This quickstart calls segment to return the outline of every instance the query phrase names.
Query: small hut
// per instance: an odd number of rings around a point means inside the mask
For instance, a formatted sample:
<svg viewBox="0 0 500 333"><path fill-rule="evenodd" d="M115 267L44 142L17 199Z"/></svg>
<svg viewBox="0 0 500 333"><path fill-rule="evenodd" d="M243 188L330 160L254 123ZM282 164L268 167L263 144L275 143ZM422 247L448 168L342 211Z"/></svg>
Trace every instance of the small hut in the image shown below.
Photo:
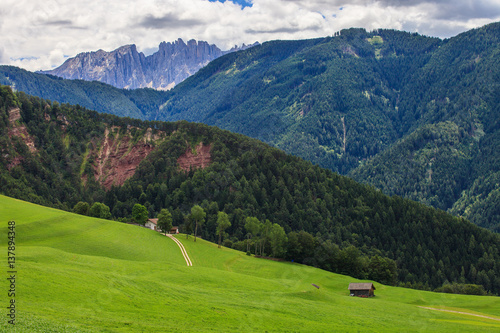
<svg viewBox="0 0 500 333"><path fill-rule="evenodd" d="M374 283L350 283L348 288L350 292L350 296L369 297L373 297L374 295L374 290L376 289L373 284Z"/></svg>
<svg viewBox="0 0 500 333"><path fill-rule="evenodd" d="M175 226L173 226L170 231L169 233L172 234L178 234L179 232L179 227Z"/></svg>

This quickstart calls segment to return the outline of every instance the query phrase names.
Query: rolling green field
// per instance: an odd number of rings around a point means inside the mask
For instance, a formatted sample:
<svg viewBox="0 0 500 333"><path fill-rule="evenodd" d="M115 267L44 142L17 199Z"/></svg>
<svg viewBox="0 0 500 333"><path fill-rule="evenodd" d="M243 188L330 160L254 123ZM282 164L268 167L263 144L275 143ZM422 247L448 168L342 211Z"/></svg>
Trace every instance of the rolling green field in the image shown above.
<svg viewBox="0 0 500 333"><path fill-rule="evenodd" d="M193 267L187 267L178 246L165 236L147 229L116 222L85 217L0 196L0 252L4 254L0 294L1 309L0 331L13 332L175 332L206 332L302 332L353 331L386 332L433 331L437 332L500 331L500 298L494 297L441 294L384 286L376 283L376 297L370 299L350 297L346 286L356 279L297 264L254 258L230 249L218 249L216 244L176 235L185 247L193 263ZM8 289L7 242L8 223L11 219L16 221L16 256L16 326L7 324ZM468 313L462 314L430 310L422 307L429 307ZM320 289L313 288L312 283L319 285Z"/></svg>

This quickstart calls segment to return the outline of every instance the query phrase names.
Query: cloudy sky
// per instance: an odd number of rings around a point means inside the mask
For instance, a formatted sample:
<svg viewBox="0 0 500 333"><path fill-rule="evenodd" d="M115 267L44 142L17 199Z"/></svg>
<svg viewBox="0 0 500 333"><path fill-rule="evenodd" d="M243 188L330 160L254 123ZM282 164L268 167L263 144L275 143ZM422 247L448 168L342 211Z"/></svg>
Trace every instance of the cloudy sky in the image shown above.
<svg viewBox="0 0 500 333"><path fill-rule="evenodd" d="M2 0L0 4L0 64L14 65L30 70L49 69L61 65L67 57L72 57L81 52L99 50L110 51L126 44L136 44L138 49L147 55L155 51L161 41L173 41L177 38L203 40L216 45L225 50L236 44L259 42L277 39L300 39L327 36L345 28L362 27L368 30L379 28L390 28L445 38L454 36L464 31L500 20L500 0L307 0L142 0L138 1L124 0Z"/></svg>

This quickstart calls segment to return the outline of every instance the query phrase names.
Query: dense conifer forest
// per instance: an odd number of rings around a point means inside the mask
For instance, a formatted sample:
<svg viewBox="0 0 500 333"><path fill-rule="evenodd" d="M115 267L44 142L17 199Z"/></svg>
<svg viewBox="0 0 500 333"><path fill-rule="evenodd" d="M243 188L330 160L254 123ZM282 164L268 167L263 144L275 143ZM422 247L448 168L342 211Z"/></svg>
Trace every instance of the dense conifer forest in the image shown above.
<svg viewBox="0 0 500 333"><path fill-rule="evenodd" d="M499 235L437 209L396 196L390 197L370 186L357 183L353 180L245 136L205 125L182 121L173 123L122 118L29 96L21 92L15 93L8 87L2 86L0 90L0 190L2 194L45 205L124 222L137 221L133 206L144 206L149 217L156 217L164 208L169 211L174 225L180 226L183 232L193 233L196 226L198 236L217 243L220 234L217 230L219 211L227 214L230 224L225 230L224 245L254 254L282 258L361 278L367 278L388 284L397 284L420 289L451 288L476 293L500 293ZM141 160L132 177L117 185L103 186L108 179L99 177L99 166L106 143L115 140L129 143L129 149L118 154L118 147L109 154L120 160L138 147L151 149L149 155ZM189 153L196 156L198 146L210 147L210 162L202 168L181 169L178 158ZM195 216L192 209L197 205L203 209L204 217Z"/></svg>

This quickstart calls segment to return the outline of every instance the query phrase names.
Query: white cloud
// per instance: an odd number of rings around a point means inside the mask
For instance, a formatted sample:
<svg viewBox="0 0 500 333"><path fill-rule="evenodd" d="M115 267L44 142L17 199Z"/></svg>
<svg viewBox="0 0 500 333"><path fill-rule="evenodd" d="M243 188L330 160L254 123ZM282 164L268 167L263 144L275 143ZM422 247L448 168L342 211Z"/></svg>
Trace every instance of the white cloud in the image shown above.
<svg viewBox="0 0 500 333"><path fill-rule="evenodd" d="M345 28L362 27L367 29L384 28L400 29L438 37L449 37L469 29L500 20L500 2L496 0L411 0L252 0L252 6L243 8L229 0L223 3L204 0L145 0L141 1L129 0L47 0L43 2L32 0L3 0L0 4L0 46L0 63L16 65L30 70L49 69L62 63L66 56L74 56L81 52L103 49L109 51L126 44L136 44L139 50L154 51L161 41L173 41L178 38L204 40L217 45L223 49L228 49L236 44L268 41L275 39L296 39L326 36Z"/></svg>

